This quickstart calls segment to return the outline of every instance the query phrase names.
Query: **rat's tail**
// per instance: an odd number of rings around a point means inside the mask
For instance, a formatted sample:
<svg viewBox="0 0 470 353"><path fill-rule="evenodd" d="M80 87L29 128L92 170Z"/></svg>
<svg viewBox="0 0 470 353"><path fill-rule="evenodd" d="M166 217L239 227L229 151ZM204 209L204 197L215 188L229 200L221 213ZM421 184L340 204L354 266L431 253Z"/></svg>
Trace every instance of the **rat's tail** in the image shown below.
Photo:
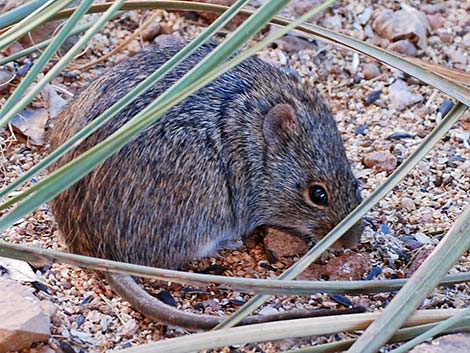
<svg viewBox="0 0 470 353"><path fill-rule="evenodd" d="M185 312L163 303L159 300L148 293L129 275L114 273L106 273L105 276L108 282L112 287L114 291L131 304L132 307L144 315L161 323L197 330L207 330L211 329L221 322L225 317L221 317ZM256 315L245 318L239 325L246 325L265 322L312 317L357 313L366 311L363 307L355 307L350 309L338 310L324 309L288 311L269 315Z"/></svg>

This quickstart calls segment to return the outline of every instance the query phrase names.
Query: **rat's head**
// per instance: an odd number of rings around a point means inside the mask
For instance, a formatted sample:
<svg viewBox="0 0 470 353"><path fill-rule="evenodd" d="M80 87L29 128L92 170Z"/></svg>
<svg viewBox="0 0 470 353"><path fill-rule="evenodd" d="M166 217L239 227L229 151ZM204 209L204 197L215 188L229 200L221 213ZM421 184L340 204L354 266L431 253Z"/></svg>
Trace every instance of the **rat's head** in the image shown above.
<svg viewBox="0 0 470 353"><path fill-rule="evenodd" d="M352 173L339 132L328 108L320 97L309 95L306 101L291 100L287 103L274 105L264 117L263 126L263 136L266 143L264 160L267 173L267 183L264 187L263 208L266 212L262 221L265 225L277 227L317 240L325 235L360 203L361 198L357 180ZM357 246L362 228L359 224L349 230L335 245L349 248Z"/></svg>

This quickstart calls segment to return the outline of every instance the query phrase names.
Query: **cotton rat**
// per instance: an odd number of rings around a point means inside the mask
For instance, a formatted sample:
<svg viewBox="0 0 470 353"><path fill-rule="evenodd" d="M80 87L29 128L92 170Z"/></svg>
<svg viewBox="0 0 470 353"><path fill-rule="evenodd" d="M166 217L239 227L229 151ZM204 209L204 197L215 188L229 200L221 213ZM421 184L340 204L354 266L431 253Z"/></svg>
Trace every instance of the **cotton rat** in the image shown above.
<svg viewBox="0 0 470 353"><path fill-rule="evenodd" d="M262 225L276 227L305 237L319 239L360 203L359 190L346 156L341 137L325 101L313 89L305 87L298 79L256 58L250 58L171 109L164 116L103 164L52 201L51 207L70 250L76 253L144 265L175 269L193 259L212 255L223 245L237 240ZM49 137L52 147L56 148L109 107L181 49L180 42L157 46L151 46L105 73L74 99L57 119ZM220 321L219 317L186 313L165 305L144 291L130 276L113 274L107 277L113 288L139 311L161 322L192 328L211 328ZM151 102L211 51L218 43L210 42L202 47L132 104L60 161L56 167L69 161L108 136ZM361 228L358 224L343 237L342 244L350 248L358 242Z"/></svg>

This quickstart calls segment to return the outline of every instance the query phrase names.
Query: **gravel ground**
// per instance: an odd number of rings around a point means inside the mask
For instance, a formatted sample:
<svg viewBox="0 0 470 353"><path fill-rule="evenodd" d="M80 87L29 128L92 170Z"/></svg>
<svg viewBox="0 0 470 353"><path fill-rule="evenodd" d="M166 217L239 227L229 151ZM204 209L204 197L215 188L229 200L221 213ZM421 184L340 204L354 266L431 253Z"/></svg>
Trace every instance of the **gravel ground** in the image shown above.
<svg viewBox="0 0 470 353"><path fill-rule="evenodd" d="M442 117L441 111L449 104L449 98L434 89L383 65L377 64L380 74L369 80L363 79L374 61L346 50L316 41L302 41L300 50L286 50L286 42L260 52L260 57L277 65L293 68L307 81L321 91L329 102L345 140L345 145L366 197L382 183L390 172L366 167L362 159L371 152L381 152L394 157L398 165L418 146ZM369 258L371 270L376 272L375 279L405 277L410 268L421 262L446 232L467 203L470 186L470 117L467 113L428 156L414 169L412 173L368 214L360 252ZM37 297L50 299L59 308L53 320L52 335L48 343L37 345L26 352L102 352L114 348L123 348L186 334L185 330L158 325L135 312L124 302L95 274L69 266L57 264L38 268L37 272L48 290L37 290ZM110 66L136 52L149 43L139 36L104 63L83 71L83 66L108 53L151 16L149 12L132 11L107 26L69 68L69 73L80 72L80 77L60 77L54 83L73 93ZM433 13L429 8L434 2L423 4L410 0L410 5L442 17L441 27L432 29L427 38L427 48L418 52L421 58L470 72L469 40L468 36L470 1L450 1L442 12ZM225 275L272 279L296 259L269 264L262 244L250 242L244 248L234 251L222 251L220 257L200 260L187 266L194 271L206 269ZM171 292L180 308L213 314L231 313L250 296L213 286L197 289L168 284L159 284L148 289L156 293L161 289ZM66 250L46 204L6 231L2 238L8 241L61 250ZM23 143L20 135L10 130L0 131L0 186L9 182L40 160L47 152L47 145L42 148ZM319 18L319 24L332 28L361 39L374 40L367 37L372 19L361 25L368 12L384 8L397 9L398 4L380 1L372 5L362 2L344 2ZM202 22L194 16L158 11L155 21L161 24L158 32L191 38L202 30ZM421 308L460 308L470 301L470 286L462 284L445 289L436 289ZM273 352L315 342L322 343L351 337L352 333L226 348L220 352ZM272 300L268 306L288 308L344 308L328 295L317 294L309 297L280 297ZM398 80L404 81L413 94L422 96L421 101L400 110L391 105L391 84ZM346 296L355 304L364 305L371 311L383 308L392 298L391 293L367 296ZM466 253L451 272L470 270L470 259ZM4 101L8 91L0 92L0 105ZM45 103L39 99L34 104L37 108Z"/></svg>

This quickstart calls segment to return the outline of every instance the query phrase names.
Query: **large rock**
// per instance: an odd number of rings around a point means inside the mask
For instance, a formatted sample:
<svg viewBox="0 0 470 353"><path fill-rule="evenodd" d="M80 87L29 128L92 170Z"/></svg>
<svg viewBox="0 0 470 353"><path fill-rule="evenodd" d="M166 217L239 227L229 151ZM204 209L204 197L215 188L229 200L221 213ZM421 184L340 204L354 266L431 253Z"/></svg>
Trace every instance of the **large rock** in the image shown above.
<svg viewBox="0 0 470 353"><path fill-rule="evenodd" d="M430 31L431 27L425 14L417 10L410 7L406 7L408 8L397 11L393 11L388 9L382 11L378 14L376 16L372 26L375 32L381 37L390 41L391 43L404 40L408 41L418 49L425 49L427 45L427 33Z"/></svg>
<svg viewBox="0 0 470 353"><path fill-rule="evenodd" d="M423 343L417 346L413 349L408 352L410 353L450 353L448 352L457 353L466 353L470 352L470 333L459 333L457 334L448 335L437 338L428 343Z"/></svg>
<svg viewBox="0 0 470 353"><path fill-rule="evenodd" d="M52 303L45 301L41 301L33 295L31 289L20 284L18 282L0 277L0 286L2 294L0 298L0 353L5 353L19 350L30 347L32 343L47 340L50 335L50 318L56 309Z"/></svg>

